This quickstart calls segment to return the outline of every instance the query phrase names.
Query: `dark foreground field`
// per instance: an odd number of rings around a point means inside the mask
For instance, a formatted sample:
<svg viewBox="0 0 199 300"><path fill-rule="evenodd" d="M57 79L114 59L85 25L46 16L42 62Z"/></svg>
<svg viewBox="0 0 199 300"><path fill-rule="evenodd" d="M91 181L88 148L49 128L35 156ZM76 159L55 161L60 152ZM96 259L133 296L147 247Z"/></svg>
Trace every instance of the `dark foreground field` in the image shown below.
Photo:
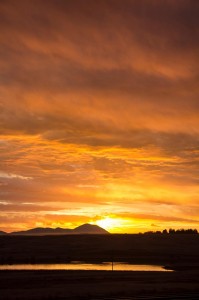
<svg viewBox="0 0 199 300"><path fill-rule="evenodd" d="M121 272L87 271L4 271L0 271L0 299L4 300L40 300L44 299L48 300L81 299L127 299L128 296L131 299L145 299L168 299L172 300L179 299L199 299L199 272Z"/></svg>
<svg viewBox="0 0 199 300"><path fill-rule="evenodd" d="M199 265L199 235L183 234L176 235L168 234L153 234L143 235L97 235L53 236L0 236L0 264L27 263L65 263L78 260L91 262L116 261L123 261L135 263L151 264L161 264L166 265L170 264L187 265Z"/></svg>
<svg viewBox="0 0 199 300"><path fill-rule="evenodd" d="M141 272L75 271L0 271L0 299L3 300L25 299L29 300L76 299L104 299L108 298L117 299L141 299L199 299L199 235L172 235L150 234L148 235L107 235L101 236L93 235L65 236L42 236L38 237L24 236L4 236L0 237L0 264L29 263L64 263L77 260L90 262L115 261L122 261L131 262L137 264L148 264L167 265L179 271L171 272Z"/></svg>

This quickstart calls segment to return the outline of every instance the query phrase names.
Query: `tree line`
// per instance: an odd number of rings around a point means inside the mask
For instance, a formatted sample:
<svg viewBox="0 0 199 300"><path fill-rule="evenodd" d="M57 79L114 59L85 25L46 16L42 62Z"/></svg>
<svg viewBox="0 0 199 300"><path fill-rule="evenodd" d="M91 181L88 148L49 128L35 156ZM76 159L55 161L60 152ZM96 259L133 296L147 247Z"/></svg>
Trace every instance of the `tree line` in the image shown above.
<svg viewBox="0 0 199 300"><path fill-rule="evenodd" d="M158 234L198 234L198 230L196 229L175 229L177 230L170 228L169 230L165 229L161 231L149 231L144 234L151 234L149 233Z"/></svg>

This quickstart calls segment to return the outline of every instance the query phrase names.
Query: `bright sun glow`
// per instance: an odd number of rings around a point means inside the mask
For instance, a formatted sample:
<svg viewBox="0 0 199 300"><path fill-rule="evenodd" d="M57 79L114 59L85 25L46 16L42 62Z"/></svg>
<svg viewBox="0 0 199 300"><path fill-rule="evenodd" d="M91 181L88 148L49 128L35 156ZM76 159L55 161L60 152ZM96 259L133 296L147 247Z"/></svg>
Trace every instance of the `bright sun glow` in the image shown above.
<svg viewBox="0 0 199 300"><path fill-rule="evenodd" d="M96 224L105 229L110 230L121 226L120 221L120 220L116 218L106 217L102 219L97 221Z"/></svg>

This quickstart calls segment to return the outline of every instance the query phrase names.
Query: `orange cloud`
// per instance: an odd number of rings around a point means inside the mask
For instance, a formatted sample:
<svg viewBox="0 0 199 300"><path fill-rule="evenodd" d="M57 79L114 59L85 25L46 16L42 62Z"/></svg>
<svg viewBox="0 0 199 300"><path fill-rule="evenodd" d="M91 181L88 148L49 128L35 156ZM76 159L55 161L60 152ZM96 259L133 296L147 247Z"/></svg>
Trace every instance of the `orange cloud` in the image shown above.
<svg viewBox="0 0 199 300"><path fill-rule="evenodd" d="M41 1L9 0L0 2L1 49L0 56L0 202L1 209L0 218L1 229L26 228L39 224L72 226L72 222L78 224L82 221L99 222L111 213L115 215L121 226L116 226L119 232L122 225L127 232L142 231L161 221L166 225L175 220L176 227L198 221L195 213L198 209L198 151L199 147L198 88L198 4L194 1L159 1L143 0L142 3L132 0L71 1L55 0Z"/></svg>

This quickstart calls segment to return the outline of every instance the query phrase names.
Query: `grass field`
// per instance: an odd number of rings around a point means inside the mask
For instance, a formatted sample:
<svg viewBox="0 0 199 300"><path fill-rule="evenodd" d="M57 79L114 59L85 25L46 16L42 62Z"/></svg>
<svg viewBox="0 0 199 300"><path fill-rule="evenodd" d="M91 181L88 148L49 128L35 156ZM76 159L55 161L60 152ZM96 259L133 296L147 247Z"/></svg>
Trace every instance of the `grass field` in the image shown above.
<svg viewBox="0 0 199 300"><path fill-rule="evenodd" d="M19 263L64 263L77 260L90 262L111 261L125 261L134 263L153 264L182 264L199 265L199 235L170 235L156 234L142 235L103 235L49 236L0 236L0 264Z"/></svg>
<svg viewBox="0 0 199 300"><path fill-rule="evenodd" d="M189 295L191 300L193 296L199 296L199 272L115 272L93 271L0 271L0 299L5 300L17 300L21 299L40 300L44 299L48 300L71 299L92 299L112 297L136 297L140 296L149 297L168 297ZM173 300L176 298L168 298Z"/></svg>

